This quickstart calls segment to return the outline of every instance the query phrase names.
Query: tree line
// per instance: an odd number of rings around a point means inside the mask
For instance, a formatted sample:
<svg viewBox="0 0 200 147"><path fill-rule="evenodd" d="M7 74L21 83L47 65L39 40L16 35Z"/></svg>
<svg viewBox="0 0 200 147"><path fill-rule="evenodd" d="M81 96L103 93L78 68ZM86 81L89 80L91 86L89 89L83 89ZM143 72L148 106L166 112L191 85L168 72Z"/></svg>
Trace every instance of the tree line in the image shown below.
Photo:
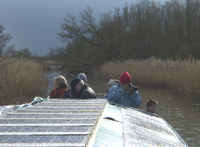
<svg viewBox="0 0 200 147"><path fill-rule="evenodd" d="M200 3L197 1L188 0L184 1L174 0L166 2L163 4L157 3L153 1L143 0L135 4L131 4L129 7L126 3L122 10L119 8L115 8L114 12L110 12L101 14L100 18L95 18L92 14L93 10L89 7L80 13L79 17L68 15L64 20L64 22L61 26L61 32L58 34L63 41L68 43L65 47L57 48L50 51L49 55L53 58L61 63L63 67L67 68L67 72L77 72L81 71L88 72L93 68L110 61L121 61L129 59L144 59L153 57L165 60L169 58L174 59L180 58L181 60L191 56L196 59L200 59Z"/></svg>

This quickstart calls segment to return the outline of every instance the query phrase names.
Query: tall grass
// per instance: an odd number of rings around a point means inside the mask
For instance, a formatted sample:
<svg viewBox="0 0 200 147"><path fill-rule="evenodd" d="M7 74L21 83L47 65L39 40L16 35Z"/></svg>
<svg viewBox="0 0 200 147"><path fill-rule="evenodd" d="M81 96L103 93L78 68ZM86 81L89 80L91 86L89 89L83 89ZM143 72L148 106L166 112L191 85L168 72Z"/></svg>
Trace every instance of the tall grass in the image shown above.
<svg viewBox="0 0 200 147"><path fill-rule="evenodd" d="M42 66L38 63L34 61L23 59L5 58L7 59L0 59L1 60L0 65L0 102L1 105L11 104L11 100L14 103L18 103L13 100L17 100L20 101L20 99L25 99L29 97L40 96L44 96L44 95L46 91L45 80L43 74L43 70Z"/></svg>
<svg viewBox="0 0 200 147"><path fill-rule="evenodd" d="M189 59L182 60L176 59L178 60L174 61L170 59L164 61L159 59L153 58L148 58L150 59L142 60L129 60L122 62L110 62L106 64L103 65L100 69L99 74L101 77L109 79L110 78L115 78L119 79L121 73L125 72L129 72L132 78L133 84L138 84L142 86L156 87L163 88L167 88L171 90L177 91L183 94L188 93L196 93L200 95L200 62L199 60Z"/></svg>

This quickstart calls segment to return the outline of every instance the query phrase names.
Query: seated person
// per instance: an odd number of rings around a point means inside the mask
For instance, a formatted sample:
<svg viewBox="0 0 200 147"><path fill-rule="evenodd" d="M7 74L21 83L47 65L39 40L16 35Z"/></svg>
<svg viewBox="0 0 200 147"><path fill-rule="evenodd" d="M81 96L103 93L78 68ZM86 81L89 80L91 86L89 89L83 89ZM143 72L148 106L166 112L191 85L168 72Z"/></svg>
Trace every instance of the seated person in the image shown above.
<svg viewBox="0 0 200 147"><path fill-rule="evenodd" d="M79 78L84 81L85 85L87 82L87 76L83 73L79 73L77 77L78 78ZM77 92L73 89L71 89L71 94L73 98L76 98L77 96Z"/></svg>
<svg viewBox="0 0 200 147"><path fill-rule="evenodd" d="M107 93L108 93L110 88L113 86L120 85L120 84L119 80L114 79L110 79L110 80L107 85Z"/></svg>
<svg viewBox="0 0 200 147"><path fill-rule="evenodd" d="M156 111L156 110L158 103L156 100L150 100L152 99L148 100L146 104L147 110L148 112L155 113Z"/></svg>
<svg viewBox="0 0 200 147"><path fill-rule="evenodd" d="M72 98L72 95L71 95L69 90L68 87L67 81L64 76L61 75L54 78L54 89L51 91L49 96L51 97L49 98Z"/></svg>
<svg viewBox="0 0 200 147"><path fill-rule="evenodd" d="M142 101L139 93L136 87L131 84L132 80L131 77L128 72L125 72L121 74L120 79L120 85L112 86L109 91L108 94L104 95L104 97L103 98L108 100L108 101L116 103L122 105L126 107L131 107L138 108L142 103Z"/></svg>
<svg viewBox="0 0 200 147"><path fill-rule="evenodd" d="M84 81L79 78L74 78L70 83L70 85L73 92L74 90L77 94L75 97L73 94L73 98L79 98L83 99L92 98L96 98L96 94L93 89L86 84L85 85Z"/></svg>

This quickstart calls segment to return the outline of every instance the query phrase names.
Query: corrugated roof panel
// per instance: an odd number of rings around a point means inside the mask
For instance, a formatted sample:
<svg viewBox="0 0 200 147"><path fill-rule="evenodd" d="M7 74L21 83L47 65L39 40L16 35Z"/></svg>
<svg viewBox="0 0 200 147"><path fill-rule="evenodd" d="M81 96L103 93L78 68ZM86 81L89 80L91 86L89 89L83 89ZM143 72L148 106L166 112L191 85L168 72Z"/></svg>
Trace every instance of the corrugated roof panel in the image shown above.
<svg viewBox="0 0 200 147"><path fill-rule="evenodd" d="M78 147L87 146L107 146L111 147L132 146L187 146L187 145L176 132L164 119L149 114L145 111L137 109L130 109L108 104L106 100L102 99L83 100L65 99L50 99L43 102L12 113L4 113L0 119L0 146L49 146L47 147L54 146L80 146Z"/></svg>
<svg viewBox="0 0 200 147"><path fill-rule="evenodd" d="M123 115L124 131L124 140L125 146L152 146L156 147L165 146L174 146L185 147L186 145L180 137L167 122L163 119L162 118L151 115L146 114L146 113L141 111L137 111L137 109L126 109L122 108Z"/></svg>
<svg viewBox="0 0 200 147"><path fill-rule="evenodd" d="M66 125L71 125L69 124L78 125L84 124L86 125L95 124L97 120L95 119L80 119L82 120L78 119L71 119L65 118L67 119L59 118L36 118L38 119L32 118L0 118L0 126L6 125L19 124L23 125L24 124L44 124L49 125L47 124L52 124L52 125L60 123L58 124L63 125L61 124Z"/></svg>
<svg viewBox="0 0 200 147"><path fill-rule="evenodd" d="M50 99L39 104L30 106L12 113L8 113L0 118L0 146L86 146L91 135L94 131L94 128L99 129L95 127L108 101L102 99L100 100L77 100L67 99L60 100L56 99Z"/></svg>

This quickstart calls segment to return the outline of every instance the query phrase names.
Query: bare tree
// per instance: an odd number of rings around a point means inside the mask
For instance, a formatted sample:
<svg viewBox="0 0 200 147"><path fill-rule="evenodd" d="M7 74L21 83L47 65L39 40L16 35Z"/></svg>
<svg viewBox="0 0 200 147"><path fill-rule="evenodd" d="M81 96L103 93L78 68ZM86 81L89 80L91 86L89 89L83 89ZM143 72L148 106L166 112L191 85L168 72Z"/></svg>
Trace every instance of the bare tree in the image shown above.
<svg viewBox="0 0 200 147"><path fill-rule="evenodd" d="M104 52L104 54L109 54L111 58L116 59L118 60L123 58L121 55L119 48L120 44L120 42L116 42L117 38L115 38L116 25L111 19L111 14L108 13L101 16L103 17L100 19L99 26L96 22L95 19L92 15L92 9L88 8L81 13L79 22L77 22L76 18L70 15L65 19L65 23L61 25L62 32L58 35L64 40L77 39L82 40L94 46L95 48ZM120 15L118 18L120 19ZM122 27L119 25L118 25L118 26ZM120 32L121 28L119 31Z"/></svg>
<svg viewBox="0 0 200 147"><path fill-rule="evenodd" d="M68 15L61 27L62 31L59 35L63 40L68 42L67 46L61 50L59 50L60 54L65 54L68 58L62 61L66 62L65 66L70 66L71 71L73 71L87 67L93 67L94 64L101 65L105 62L110 61L126 60L131 58L138 59L145 59L153 56L154 57L164 59L170 58L174 59L179 58L185 59L190 55L198 59L200 58L200 4L195 1L189 1L183 2L176 0L169 1L162 5L161 4L146 0L143 0L135 4L131 4L130 7L126 4L122 10L122 11L117 7L114 12L110 12L102 14L98 23L92 15L92 9L88 8L82 12L78 18ZM72 67L78 67L76 69Z"/></svg>
<svg viewBox="0 0 200 147"><path fill-rule="evenodd" d="M9 45L10 42L12 37L11 38L10 34L7 34L3 33L3 31L4 29L2 25L0 25L0 56L1 58L4 54L4 56L10 53L10 49L11 51L13 49L13 45Z"/></svg>

